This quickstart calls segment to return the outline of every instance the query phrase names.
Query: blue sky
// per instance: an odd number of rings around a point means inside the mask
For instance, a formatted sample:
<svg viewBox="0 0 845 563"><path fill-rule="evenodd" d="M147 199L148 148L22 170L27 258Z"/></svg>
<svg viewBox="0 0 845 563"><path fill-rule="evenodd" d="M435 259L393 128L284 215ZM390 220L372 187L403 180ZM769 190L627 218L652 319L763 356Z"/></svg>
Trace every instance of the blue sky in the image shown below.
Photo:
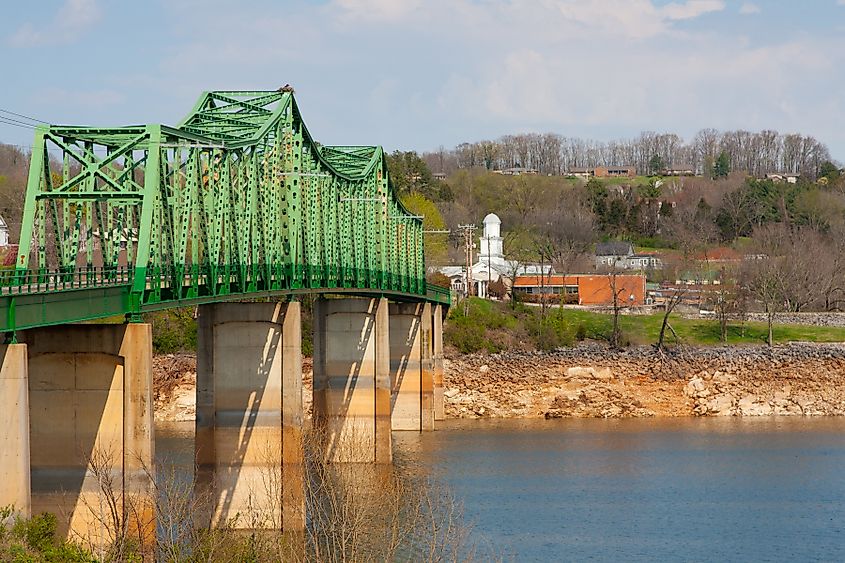
<svg viewBox="0 0 845 563"><path fill-rule="evenodd" d="M828 144L835 159L845 161L845 64L845 0L674 0L364 0L284 1L152 0L125 2L102 0L42 0L25 3L3 1L0 40L4 77L0 85L0 108L56 123L115 125L154 122L174 124L190 109L200 91L214 89L273 89L290 82L313 136L327 144L382 144L388 149L424 150L513 133L535 131L608 140L633 136L643 130L670 131L689 139L701 127L808 133ZM0 123L0 141L28 145L33 132Z"/></svg>

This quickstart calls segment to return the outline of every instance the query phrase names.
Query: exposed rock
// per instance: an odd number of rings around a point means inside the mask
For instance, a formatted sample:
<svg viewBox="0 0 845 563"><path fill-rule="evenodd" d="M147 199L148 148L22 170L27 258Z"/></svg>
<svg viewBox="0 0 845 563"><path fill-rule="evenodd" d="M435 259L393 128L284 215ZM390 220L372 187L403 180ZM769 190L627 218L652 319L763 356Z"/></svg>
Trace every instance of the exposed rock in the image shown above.
<svg viewBox="0 0 845 563"><path fill-rule="evenodd" d="M581 379L586 379L609 380L613 379L613 373L609 367L587 367L576 366L566 368L565 373L568 378Z"/></svg>
<svg viewBox="0 0 845 563"><path fill-rule="evenodd" d="M635 347L615 351L598 344L586 344L549 353L508 352L491 355L451 355L445 375L448 386L461 391L447 400L447 416L477 416L475 406L463 411L458 408L467 399L471 405L484 405L488 416L539 416L556 417L697 416L760 416L772 414L795 415L845 414L845 344L792 344L773 347L718 347L687 349L684 353L658 357L652 347ZM478 371L482 364L490 369L484 373Z"/></svg>
<svg viewBox="0 0 845 563"><path fill-rule="evenodd" d="M793 344L773 347L719 347L688 349L682 354L656 355L652 347L636 347L614 351L600 344L586 344L549 353L510 352L491 355L449 355L444 362L446 412L448 417L615 417L682 416L845 415L845 344ZM194 395L196 360L192 354L155 356L153 363L156 418L167 420L191 420L195 415ZM303 361L304 404L307 417L310 413L312 373L310 358Z"/></svg>
<svg viewBox="0 0 845 563"><path fill-rule="evenodd" d="M706 404L708 413L717 416L728 416L732 414L732 410L734 399L730 394L723 394L712 397Z"/></svg>
<svg viewBox="0 0 845 563"><path fill-rule="evenodd" d="M772 414L772 407L766 402L762 402L758 396L754 395L748 395L739 400L738 404L738 408L743 416L763 416Z"/></svg>

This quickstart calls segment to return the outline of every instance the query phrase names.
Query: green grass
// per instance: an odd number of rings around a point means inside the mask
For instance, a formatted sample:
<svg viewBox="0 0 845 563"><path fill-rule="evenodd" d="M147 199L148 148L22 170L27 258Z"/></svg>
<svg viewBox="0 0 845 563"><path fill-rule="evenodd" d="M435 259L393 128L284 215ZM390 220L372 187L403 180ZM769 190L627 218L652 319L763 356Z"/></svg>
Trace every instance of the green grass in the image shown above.
<svg viewBox="0 0 845 563"><path fill-rule="evenodd" d="M451 311L445 330L446 343L465 353L484 351L493 353L509 349L547 350L562 346L570 346L585 339L609 341L612 331L613 315L582 310L553 308L547 309L545 319L541 318L540 308L519 304L514 308L509 305L471 298L466 313L463 304L456 304ZM718 321L709 319L688 319L672 314L670 322L682 343L697 346L720 345ZM776 344L794 341L817 342L845 342L845 328L790 325L774 325L773 334ZM619 317L623 344L653 344L657 342L663 314ZM735 345L765 344L767 335L767 324L760 322L741 323L729 323L727 344ZM676 344L674 337L667 330L666 345Z"/></svg>
<svg viewBox="0 0 845 563"><path fill-rule="evenodd" d="M718 321L709 319L688 319L672 314L669 321L683 343L695 345L709 345L720 344L720 331ZM819 342L845 342L845 327L820 327L800 325L775 325L773 327L774 342L781 343L796 341ZM620 326L633 344L649 344L657 342L662 321L662 314L637 316L620 316ZM767 324L763 322L730 322L728 328L727 343L736 345L765 343L767 336ZM613 316L584 311L564 310L563 317L572 321L583 322L590 317L603 319L609 326ZM669 342L673 341L672 335L667 333L666 337Z"/></svg>

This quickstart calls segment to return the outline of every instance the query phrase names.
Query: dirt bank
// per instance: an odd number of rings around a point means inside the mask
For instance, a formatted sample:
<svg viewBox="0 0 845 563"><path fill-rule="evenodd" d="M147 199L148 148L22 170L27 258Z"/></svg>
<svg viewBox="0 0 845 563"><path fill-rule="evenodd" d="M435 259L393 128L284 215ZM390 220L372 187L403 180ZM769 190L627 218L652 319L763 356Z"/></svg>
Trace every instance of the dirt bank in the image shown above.
<svg viewBox="0 0 845 563"><path fill-rule="evenodd" d="M775 347L718 347L691 349L666 357L658 356L651 347L637 347L615 352L602 345L588 344L551 353L506 353L490 355L448 355L445 362L446 412L452 418L504 417L509 418L544 417L750 416L771 415L845 415L845 345L794 344ZM167 355L154 358L156 418L162 420L193 420L195 415L195 379L196 361L194 355ZM310 358L303 362L305 410L310 415L312 374Z"/></svg>

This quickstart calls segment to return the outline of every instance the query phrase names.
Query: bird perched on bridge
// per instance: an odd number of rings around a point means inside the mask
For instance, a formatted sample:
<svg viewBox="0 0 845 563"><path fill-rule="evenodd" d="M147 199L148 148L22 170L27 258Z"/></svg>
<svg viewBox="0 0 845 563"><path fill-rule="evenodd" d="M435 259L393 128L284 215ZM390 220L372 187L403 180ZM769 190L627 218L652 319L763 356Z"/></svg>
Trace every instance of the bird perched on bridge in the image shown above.
<svg viewBox="0 0 845 563"><path fill-rule="evenodd" d="M294 93L294 88L289 84L285 84L285 85L277 89L278 92L285 92Z"/></svg>

